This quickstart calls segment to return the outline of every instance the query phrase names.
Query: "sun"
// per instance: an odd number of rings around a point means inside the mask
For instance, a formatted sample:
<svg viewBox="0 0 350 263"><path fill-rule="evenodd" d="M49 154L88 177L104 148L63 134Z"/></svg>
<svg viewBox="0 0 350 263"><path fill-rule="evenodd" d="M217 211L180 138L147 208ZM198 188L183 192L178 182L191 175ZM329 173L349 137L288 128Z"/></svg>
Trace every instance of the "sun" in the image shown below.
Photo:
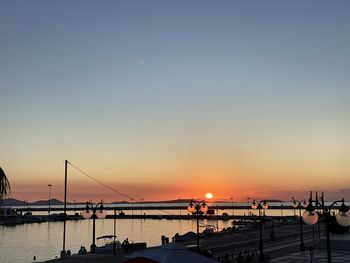
<svg viewBox="0 0 350 263"><path fill-rule="evenodd" d="M209 192L205 194L205 198L208 199L212 199L213 198L213 194Z"/></svg>

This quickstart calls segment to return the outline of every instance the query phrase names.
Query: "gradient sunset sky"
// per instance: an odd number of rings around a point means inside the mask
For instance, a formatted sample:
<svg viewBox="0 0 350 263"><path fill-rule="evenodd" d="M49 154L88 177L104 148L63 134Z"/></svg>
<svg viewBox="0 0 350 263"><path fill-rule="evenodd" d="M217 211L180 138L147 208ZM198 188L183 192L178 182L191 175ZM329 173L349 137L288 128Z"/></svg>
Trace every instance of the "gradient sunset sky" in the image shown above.
<svg viewBox="0 0 350 263"><path fill-rule="evenodd" d="M201 197L207 192L212 192L216 198L245 199L249 196L289 199L291 195L302 196L307 190L332 191L350 189L350 1L129 1L31 1L1 0L0 5L0 163L12 186L11 197L30 200L47 199L48 184L52 184L52 196L59 199L63 199L64 159L68 160L93 177L128 195L147 200ZM98 185L70 166L68 200L125 200L125 198Z"/></svg>

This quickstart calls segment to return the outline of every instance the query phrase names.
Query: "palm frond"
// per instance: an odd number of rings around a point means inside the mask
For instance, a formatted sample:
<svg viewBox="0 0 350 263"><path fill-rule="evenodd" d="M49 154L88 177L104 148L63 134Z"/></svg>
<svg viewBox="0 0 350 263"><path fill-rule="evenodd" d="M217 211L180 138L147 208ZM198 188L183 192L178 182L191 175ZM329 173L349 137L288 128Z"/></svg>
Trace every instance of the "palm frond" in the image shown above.
<svg viewBox="0 0 350 263"><path fill-rule="evenodd" d="M0 166L0 200L2 200L7 196L10 194L11 190L10 184L8 179L7 179L6 175Z"/></svg>

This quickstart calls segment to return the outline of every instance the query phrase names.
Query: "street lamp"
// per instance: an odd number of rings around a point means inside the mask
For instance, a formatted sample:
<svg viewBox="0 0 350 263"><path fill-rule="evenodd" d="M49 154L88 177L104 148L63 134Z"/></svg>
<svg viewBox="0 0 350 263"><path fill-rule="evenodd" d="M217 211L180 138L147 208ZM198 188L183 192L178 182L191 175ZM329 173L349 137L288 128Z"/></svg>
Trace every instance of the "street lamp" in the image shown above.
<svg viewBox="0 0 350 263"><path fill-rule="evenodd" d="M251 198L249 197L247 197L248 204L247 207L247 216L251 215L250 214L249 208L250 206L249 205L251 202Z"/></svg>
<svg viewBox="0 0 350 263"><path fill-rule="evenodd" d="M48 212L50 218L50 214L51 202L51 189L52 185L50 184L48 184L49 190L49 197L48 204L49 208L48 206Z"/></svg>
<svg viewBox="0 0 350 263"><path fill-rule="evenodd" d="M181 213L182 215L181 211L182 209L181 205L182 207L181 198L179 198L180 207L179 211L180 217L181 220Z"/></svg>
<svg viewBox="0 0 350 263"><path fill-rule="evenodd" d="M203 199L202 203L198 202L196 202L193 200L191 200L190 203L187 208L188 212L192 213L193 215L194 211L196 215L197 231L197 252L199 252L199 214L200 212L204 214L208 211L208 207Z"/></svg>
<svg viewBox="0 0 350 263"><path fill-rule="evenodd" d="M303 229L302 225L303 221L301 213L301 209L307 207L306 201L305 200L301 201L296 200L293 196L292 199L292 206L294 209L297 208L299 209L299 216L300 234L300 241L301 239L300 249L301 251L305 251L305 246L303 236Z"/></svg>
<svg viewBox="0 0 350 263"><path fill-rule="evenodd" d="M144 199L142 197L141 199L141 217L143 214L143 203Z"/></svg>
<svg viewBox="0 0 350 263"><path fill-rule="evenodd" d="M131 211L133 217L133 203L134 199L133 198L129 199L131 200L131 208L132 210Z"/></svg>
<svg viewBox="0 0 350 263"><path fill-rule="evenodd" d="M233 197L230 198L231 202L232 214L233 218L234 216L234 208Z"/></svg>
<svg viewBox="0 0 350 263"><path fill-rule="evenodd" d="M76 199L73 200L74 204L74 215L76 215Z"/></svg>
<svg viewBox="0 0 350 263"><path fill-rule="evenodd" d="M327 247L327 255L328 263L331 263L331 257L330 234L329 227L331 215L330 213L332 209L337 203L341 203L339 210L335 217L338 224L342 226L346 227L350 225L350 219L349 208L346 206L343 198L340 200L335 201L327 207L325 205L323 193L322 192L321 203L319 203L318 199L314 200L312 198L312 192L310 192L309 203L303 215L303 219L305 223L309 225L313 225L318 222L319 216L314 207L313 202L323 210L323 213L319 215L324 218L325 223L326 227Z"/></svg>
<svg viewBox="0 0 350 263"><path fill-rule="evenodd" d="M259 261L264 261L266 260L265 257L263 250L263 241L262 226L261 213L261 209L265 210L268 209L268 205L266 201L265 200L259 201L253 200L253 204L252 202L251 207L253 209L258 209L259 213L259 234L260 238L259 247Z"/></svg>
<svg viewBox="0 0 350 263"><path fill-rule="evenodd" d="M93 255L95 252L96 245L95 242L95 220L96 218L101 219L105 218L107 214L103 207L103 205L102 201L96 204L96 205L90 202L87 202L86 205L86 210L81 213L83 218L87 219L92 218L93 220L93 228L92 243L90 251Z"/></svg>

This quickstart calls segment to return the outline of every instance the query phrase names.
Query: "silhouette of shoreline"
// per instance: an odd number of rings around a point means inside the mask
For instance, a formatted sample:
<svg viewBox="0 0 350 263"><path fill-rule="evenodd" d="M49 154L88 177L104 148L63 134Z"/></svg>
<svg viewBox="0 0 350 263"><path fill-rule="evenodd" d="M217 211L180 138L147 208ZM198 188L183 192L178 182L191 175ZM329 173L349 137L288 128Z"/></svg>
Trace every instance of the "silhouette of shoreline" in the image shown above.
<svg viewBox="0 0 350 263"><path fill-rule="evenodd" d="M49 204L49 200L40 200L32 202L28 202L27 200L20 200L13 198L8 198L3 200L3 205L8 206L38 206L47 205ZM176 199L176 200L146 201L140 202L142 201L136 201L132 202L128 201L119 201L107 202L103 204L139 204L143 203L146 204L161 203L168 204L181 203L185 204L190 203L191 199ZM50 200L50 205L62 205L65 203L64 202L54 198L53 198L51 199ZM271 200L266 200L267 202L272 203L282 203L286 201L284 201L276 199L269 199ZM67 202L67 205L82 205L86 204L86 202ZM215 203L230 203L233 201L227 200L217 200L219 201L215 201ZM241 203L247 203L245 202L235 201L234 204Z"/></svg>

